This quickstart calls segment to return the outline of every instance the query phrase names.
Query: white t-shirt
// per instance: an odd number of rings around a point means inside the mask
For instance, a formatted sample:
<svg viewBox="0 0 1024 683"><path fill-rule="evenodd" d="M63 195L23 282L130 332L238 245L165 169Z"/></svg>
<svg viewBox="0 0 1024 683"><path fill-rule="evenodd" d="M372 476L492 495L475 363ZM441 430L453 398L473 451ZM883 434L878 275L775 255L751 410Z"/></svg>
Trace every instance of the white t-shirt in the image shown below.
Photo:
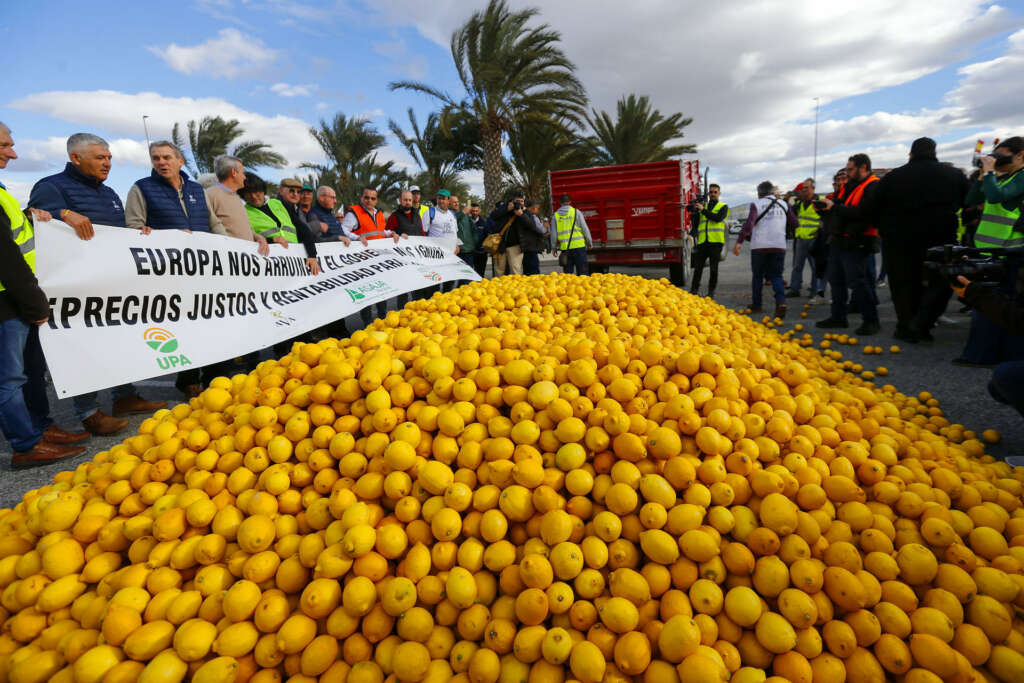
<svg viewBox="0 0 1024 683"><path fill-rule="evenodd" d="M440 238L455 239L459 245L461 242L458 237L458 225L455 215L452 211L442 209L438 207L432 207L423 216L426 236Z"/></svg>

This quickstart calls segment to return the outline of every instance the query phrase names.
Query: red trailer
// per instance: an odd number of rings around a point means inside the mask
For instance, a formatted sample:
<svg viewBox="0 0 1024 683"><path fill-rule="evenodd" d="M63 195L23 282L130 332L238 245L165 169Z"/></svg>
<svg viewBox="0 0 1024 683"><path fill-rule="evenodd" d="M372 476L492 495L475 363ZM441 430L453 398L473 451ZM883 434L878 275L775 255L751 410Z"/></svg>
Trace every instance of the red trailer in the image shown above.
<svg viewBox="0 0 1024 683"><path fill-rule="evenodd" d="M700 173L698 161L667 161L549 172L549 186L555 211L560 205L560 196L565 192L571 196L573 206L584 213L595 247L587 253L591 271L607 271L611 265L646 265L663 264L669 267L671 280L681 287L689 279L691 240L689 236L690 216L685 209L686 204L700 195Z"/></svg>

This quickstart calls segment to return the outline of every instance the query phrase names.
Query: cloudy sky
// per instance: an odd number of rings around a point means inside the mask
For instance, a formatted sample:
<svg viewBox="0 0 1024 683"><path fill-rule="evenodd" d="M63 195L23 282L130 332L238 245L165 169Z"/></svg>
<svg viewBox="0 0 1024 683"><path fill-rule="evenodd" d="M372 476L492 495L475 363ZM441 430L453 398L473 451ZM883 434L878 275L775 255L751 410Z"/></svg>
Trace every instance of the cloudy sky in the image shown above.
<svg viewBox="0 0 1024 683"><path fill-rule="evenodd" d="M815 97L820 102L817 166L820 187L852 152L867 151L879 167L903 164L912 139L926 134L938 140L941 158L966 167L975 141L1024 133L1024 2L973 0L865 0L852 4L774 0L705 2L670 0L563 0L545 3L510 0L513 6L540 6L542 20L562 31L564 51L576 64L593 106L611 111L623 93L647 94L662 112L680 111L695 120L685 133L732 205L749 199L757 183L768 178L782 186L794 186L814 169ZM19 157L0 178L23 201L36 179L62 169L66 136L79 131L95 132L110 140L115 162L109 183L123 196L134 181L148 172L143 115L153 139L170 137L172 124L215 114L238 119L249 135L267 141L289 160L289 169L265 171L274 180L323 157L307 128L339 112L367 117L384 133L390 117L403 123L410 105L423 117L435 106L426 96L387 90L391 80L418 79L459 94L448 45L451 32L483 1L445 0L366 3L359 0L288 2L281 0L183 0L177 3L52 0L46 3L18 3L6 9L2 28L7 65L0 119L12 127ZM411 166L411 161L390 135L382 156ZM479 189L479 173L467 178Z"/></svg>

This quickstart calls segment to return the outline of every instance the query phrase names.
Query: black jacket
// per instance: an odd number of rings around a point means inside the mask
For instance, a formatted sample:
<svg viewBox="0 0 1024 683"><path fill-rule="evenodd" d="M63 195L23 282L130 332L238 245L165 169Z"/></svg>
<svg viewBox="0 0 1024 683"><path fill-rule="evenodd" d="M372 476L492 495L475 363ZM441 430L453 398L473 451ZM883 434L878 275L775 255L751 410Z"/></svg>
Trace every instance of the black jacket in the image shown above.
<svg viewBox="0 0 1024 683"><path fill-rule="evenodd" d="M1024 267L1017 269L1017 278L1016 291L1013 296L1009 296L992 287L988 287L975 283L970 284L965 291L963 300L980 314L994 323L1018 336L1024 336Z"/></svg>
<svg viewBox="0 0 1024 683"><path fill-rule="evenodd" d="M317 253L314 235L319 234L319 225L317 225L315 231L311 229L303 212L300 208L298 204L294 204L280 196L277 197L288 212L293 224L296 229L296 234L299 241L304 247L308 258L317 258ZM267 204L264 204L264 212L268 212Z"/></svg>
<svg viewBox="0 0 1024 683"><path fill-rule="evenodd" d="M875 204L879 181L869 184L864 190L860 202L852 207L835 198L832 209L826 212L823 220L832 242L837 241L842 249L878 251L878 238L865 234L874 224ZM850 179L845 186L844 197L848 197L861 183Z"/></svg>
<svg viewBox="0 0 1024 683"><path fill-rule="evenodd" d="M516 216L513 211L508 211L506 207L501 207L491 214L499 228L503 227L508 220L514 217L513 221L506 231L502 243L504 247L519 246L524 252L539 253L544 251L546 247L546 237L537 233L532 215L525 208L522 215Z"/></svg>
<svg viewBox="0 0 1024 683"><path fill-rule="evenodd" d="M0 321L18 318L28 323L36 322L49 316L49 305L47 297L40 287L34 274L22 255L12 233L9 218L5 212L0 209L0 282L5 287L0 293Z"/></svg>
<svg viewBox="0 0 1024 683"><path fill-rule="evenodd" d="M963 205L968 189L968 181L960 170L940 164L936 159L911 159L908 163L889 172L877 184L874 200L874 219L883 240L903 240L928 247L955 242L958 225L957 213Z"/></svg>

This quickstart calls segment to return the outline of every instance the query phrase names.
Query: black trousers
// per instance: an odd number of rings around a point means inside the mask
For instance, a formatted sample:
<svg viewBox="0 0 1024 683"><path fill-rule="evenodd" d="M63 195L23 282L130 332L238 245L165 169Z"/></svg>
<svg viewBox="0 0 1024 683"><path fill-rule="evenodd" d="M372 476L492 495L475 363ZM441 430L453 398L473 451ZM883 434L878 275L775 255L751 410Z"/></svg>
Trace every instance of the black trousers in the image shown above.
<svg viewBox="0 0 1024 683"><path fill-rule="evenodd" d="M924 267L927 245L910 240L902 240L887 236L883 244L883 261L897 318L897 327L900 332L927 332L933 327L937 319L944 312L952 293L947 281L936 272Z"/></svg>
<svg viewBox="0 0 1024 683"><path fill-rule="evenodd" d="M710 270L708 285L708 296L712 296L717 286L719 265L721 254L724 244L718 243L705 242L694 246L691 261L693 270L692 281L690 291L696 294L699 290L705 262L709 260Z"/></svg>

